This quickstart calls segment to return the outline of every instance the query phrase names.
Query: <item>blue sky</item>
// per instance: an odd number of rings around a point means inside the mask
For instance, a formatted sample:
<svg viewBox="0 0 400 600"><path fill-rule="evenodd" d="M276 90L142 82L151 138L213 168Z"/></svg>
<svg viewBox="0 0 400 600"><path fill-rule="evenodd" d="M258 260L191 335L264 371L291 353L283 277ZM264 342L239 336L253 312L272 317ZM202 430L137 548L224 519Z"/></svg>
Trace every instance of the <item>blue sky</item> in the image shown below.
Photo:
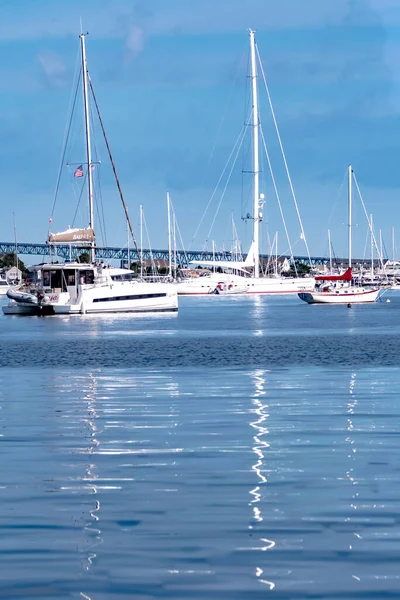
<svg viewBox="0 0 400 600"><path fill-rule="evenodd" d="M232 237L230 222L232 213L244 248L251 240L251 224L240 219L247 210L248 180L240 174L245 160L240 157L210 235L210 229L221 194L217 193L207 212L195 240L191 241L244 121L249 26L255 29L311 253L315 255L327 255L327 231L330 227L336 255L346 255L346 196L340 189L347 165L352 163L367 207L391 254L391 226L396 227L396 247L400 256L400 224L398 220L400 196L400 92L399 47L400 7L397 0L281 0L203 0L201 4L194 0L96 0L60 2L52 0L2 0L0 10L0 123L0 165L2 205L0 240L13 240L13 212L15 212L20 241L45 241L53 200L78 51L79 16L89 34L87 45L89 68L134 226L138 229L138 206L143 204L152 247L167 246L166 191L170 192L186 247L202 248L207 238L215 240L216 246L230 248ZM108 244L125 245L126 235L122 209L97 131L104 210ZM264 93L260 90L263 125L296 254L304 252ZM65 167L54 217L54 230L62 230L72 223L78 188ZM270 179L265 171L262 185L267 201L262 237L266 252L267 225L271 236L278 230L280 253L287 249ZM69 162L83 162L81 115L78 111L67 156ZM363 257L367 232L361 206L355 206L354 253ZM86 225L85 206L79 209L76 225Z"/></svg>

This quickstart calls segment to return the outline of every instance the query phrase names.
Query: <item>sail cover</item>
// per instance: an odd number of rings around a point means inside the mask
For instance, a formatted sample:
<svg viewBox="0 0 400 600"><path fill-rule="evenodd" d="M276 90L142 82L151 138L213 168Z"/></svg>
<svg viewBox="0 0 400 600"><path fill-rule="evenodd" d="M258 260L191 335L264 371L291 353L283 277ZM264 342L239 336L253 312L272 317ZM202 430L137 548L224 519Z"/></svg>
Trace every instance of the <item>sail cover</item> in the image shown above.
<svg viewBox="0 0 400 600"><path fill-rule="evenodd" d="M94 242L95 238L94 230L91 228L85 228L81 229L78 228L74 229L69 229L65 231L49 235L48 243L62 243L66 244L71 243Z"/></svg>
<svg viewBox="0 0 400 600"><path fill-rule="evenodd" d="M341 275L327 275L315 276L315 280L334 281L351 281L352 279L352 270L353 269L349 268Z"/></svg>

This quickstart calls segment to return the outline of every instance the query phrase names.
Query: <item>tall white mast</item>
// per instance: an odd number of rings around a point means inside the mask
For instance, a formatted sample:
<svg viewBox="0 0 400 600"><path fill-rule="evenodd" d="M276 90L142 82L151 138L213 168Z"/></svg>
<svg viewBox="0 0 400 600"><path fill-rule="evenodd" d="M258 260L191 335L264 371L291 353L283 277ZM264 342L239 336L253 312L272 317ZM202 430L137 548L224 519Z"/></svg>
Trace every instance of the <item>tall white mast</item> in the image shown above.
<svg viewBox="0 0 400 600"><path fill-rule="evenodd" d="M174 280L176 280L177 274L177 253L176 232L176 216L174 212L173 217L173 245L174 265Z"/></svg>
<svg viewBox="0 0 400 600"><path fill-rule="evenodd" d="M348 170L348 265L351 269L352 263L352 173L353 173L351 165L349 165Z"/></svg>
<svg viewBox="0 0 400 600"><path fill-rule="evenodd" d="M15 253L16 267L18 270L19 265L18 256L17 234L16 227L16 223L15 214L13 211L13 219L14 231L15 249Z"/></svg>
<svg viewBox="0 0 400 600"><path fill-rule="evenodd" d="M392 227L392 260L394 263L395 259L395 229L393 225Z"/></svg>
<svg viewBox="0 0 400 600"><path fill-rule="evenodd" d="M171 215L170 196L168 191L167 194L167 199L168 221L168 271L169 277L172 278L172 260L171 227Z"/></svg>
<svg viewBox="0 0 400 600"><path fill-rule="evenodd" d="M235 228L233 212L231 214L232 235L232 247L231 251L232 255L232 259L237 262L238 260L238 252L237 248L235 232Z"/></svg>
<svg viewBox="0 0 400 600"><path fill-rule="evenodd" d="M330 273L331 275L333 271L332 260L332 254L331 237L331 233L329 228L328 231L328 237L329 255L329 261L330 269Z"/></svg>
<svg viewBox="0 0 400 600"><path fill-rule="evenodd" d="M85 41L86 34L81 33L80 37L81 43L82 76L83 86L84 115L85 119L85 140L86 144L87 166L88 193L89 213L89 227L93 229L94 227L93 192L92 156L91 145L90 115L89 110L88 85L88 73L86 56ZM94 262L95 258L94 242L93 241L90 253L92 262Z"/></svg>
<svg viewBox="0 0 400 600"><path fill-rule="evenodd" d="M374 243L373 224L373 217L371 213L370 215L370 233L371 253L371 276L372 280L374 276Z"/></svg>
<svg viewBox="0 0 400 600"><path fill-rule="evenodd" d="M143 207L144 206L140 205L140 254L140 275L142 279L143 277Z"/></svg>
<svg viewBox="0 0 400 600"><path fill-rule="evenodd" d="M253 228L253 237L255 253L254 270L253 277L259 277L259 232L260 210L259 177L259 122L258 99L257 76L257 71L254 30L250 30L250 44L251 66L252 98L252 115L253 137L253 151L254 197L254 202L253 217L254 221Z"/></svg>
<svg viewBox="0 0 400 600"><path fill-rule="evenodd" d="M215 274L215 243L213 239L212 241L212 252L214 265L213 266L213 271Z"/></svg>
<svg viewBox="0 0 400 600"><path fill-rule="evenodd" d="M383 244L382 229L380 229L380 256L379 258L381 263L383 263Z"/></svg>
<svg viewBox="0 0 400 600"><path fill-rule="evenodd" d="M129 269L131 268L130 253L130 236L129 225L128 220L126 220L127 234L127 263L128 261L127 268Z"/></svg>

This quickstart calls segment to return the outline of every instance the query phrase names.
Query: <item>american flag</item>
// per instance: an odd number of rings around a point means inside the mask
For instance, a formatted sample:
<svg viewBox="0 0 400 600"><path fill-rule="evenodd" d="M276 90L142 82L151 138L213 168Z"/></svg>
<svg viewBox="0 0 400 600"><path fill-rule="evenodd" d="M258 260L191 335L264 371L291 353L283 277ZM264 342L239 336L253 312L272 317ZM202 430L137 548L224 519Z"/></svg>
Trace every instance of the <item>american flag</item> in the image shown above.
<svg viewBox="0 0 400 600"><path fill-rule="evenodd" d="M83 177L83 166L81 165L75 170L74 175L76 177Z"/></svg>

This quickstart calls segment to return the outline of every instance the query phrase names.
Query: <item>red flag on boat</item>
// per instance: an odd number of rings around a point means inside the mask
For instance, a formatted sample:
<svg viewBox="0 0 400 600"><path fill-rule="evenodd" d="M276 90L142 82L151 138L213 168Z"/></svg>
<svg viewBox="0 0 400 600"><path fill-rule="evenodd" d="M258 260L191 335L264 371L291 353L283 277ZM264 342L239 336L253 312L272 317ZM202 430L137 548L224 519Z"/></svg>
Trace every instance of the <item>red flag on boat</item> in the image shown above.
<svg viewBox="0 0 400 600"><path fill-rule="evenodd" d="M83 166L81 165L75 170L74 175L76 177L83 177Z"/></svg>

